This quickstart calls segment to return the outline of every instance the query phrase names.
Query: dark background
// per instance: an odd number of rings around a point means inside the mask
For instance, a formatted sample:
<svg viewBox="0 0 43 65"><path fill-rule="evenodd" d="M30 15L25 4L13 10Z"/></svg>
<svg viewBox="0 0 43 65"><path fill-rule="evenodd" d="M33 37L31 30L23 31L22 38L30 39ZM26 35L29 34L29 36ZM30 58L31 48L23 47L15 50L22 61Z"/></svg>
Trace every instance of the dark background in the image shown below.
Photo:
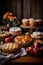
<svg viewBox="0 0 43 65"><path fill-rule="evenodd" d="M5 12L9 11L13 12L13 14L17 16L18 19L27 18L33 17L34 18L39 18L43 19L43 0L0 0L0 22L2 19L2 17Z"/></svg>

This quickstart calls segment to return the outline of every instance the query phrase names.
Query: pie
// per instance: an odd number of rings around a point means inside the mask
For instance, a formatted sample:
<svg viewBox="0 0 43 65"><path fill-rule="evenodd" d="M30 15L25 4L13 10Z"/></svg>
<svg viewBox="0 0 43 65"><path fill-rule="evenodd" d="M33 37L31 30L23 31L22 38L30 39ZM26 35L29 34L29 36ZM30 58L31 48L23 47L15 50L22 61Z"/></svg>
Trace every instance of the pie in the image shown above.
<svg viewBox="0 0 43 65"><path fill-rule="evenodd" d="M0 31L0 41L5 41L3 40L11 34L7 31Z"/></svg>
<svg viewBox="0 0 43 65"><path fill-rule="evenodd" d="M43 32L33 32L31 35L32 38L43 38Z"/></svg>
<svg viewBox="0 0 43 65"><path fill-rule="evenodd" d="M26 45L32 41L32 38L29 36L25 35L22 35L18 36L14 38L14 42L18 43L21 47L23 44L23 46Z"/></svg>
<svg viewBox="0 0 43 65"><path fill-rule="evenodd" d="M22 29L19 27L13 27L9 29L10 34L16 36L22 34Z"/></svg>
<svg viewBox="0 0 43 65"><path fill-rule="evenodd" d="M35 38L34 43L42 44L43 46L43 40L37 39L36 40Z"/></svg>
<svg viewBox="0 0 43 65"><path fill-rule="evenodd" d="M8 43L6 44L7 43L3 44L1 50L6 53L9 53L18 51L20 48L20 46L18 44L14 43Z"/></svg>

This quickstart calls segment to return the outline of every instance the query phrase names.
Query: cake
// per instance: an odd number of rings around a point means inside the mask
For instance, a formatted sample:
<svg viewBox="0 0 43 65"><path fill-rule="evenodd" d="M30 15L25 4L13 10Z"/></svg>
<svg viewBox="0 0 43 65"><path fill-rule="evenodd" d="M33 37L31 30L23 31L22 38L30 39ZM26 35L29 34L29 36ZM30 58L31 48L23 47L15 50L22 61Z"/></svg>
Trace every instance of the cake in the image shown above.
<svg viewBox="0 0 43 65"><path fill-rule="evenodd" d="M22 34L22 29L19 27L13 27L9 29L9 32L13 35L15 36L18 35Z"/></svg>
<svg viewBox="0 0 43 65"><path fill-rule="evenodd" d="M21 46L25 46L29 44L32 40L32 38L30 36L26 35L20 35L14 38L14 42L19 44Z"/></svg>
<svg viewBox="0 0 43 65"><path fill-rule="evenodd" d="M1 50L3 51L1 52L9 53L16 52L20 50L20 46L18 44L14 43L8 43L6 44L7 43L3 44Z"/></svg>

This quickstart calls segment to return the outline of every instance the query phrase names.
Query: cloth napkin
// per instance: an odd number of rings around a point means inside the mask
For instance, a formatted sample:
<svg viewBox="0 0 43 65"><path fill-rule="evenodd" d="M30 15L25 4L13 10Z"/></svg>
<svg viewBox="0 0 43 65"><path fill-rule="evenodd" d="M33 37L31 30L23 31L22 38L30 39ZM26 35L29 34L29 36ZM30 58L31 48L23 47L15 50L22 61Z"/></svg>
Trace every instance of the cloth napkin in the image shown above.
<svg viewBox="0 0 43 65"><path fill-rule="evenodd" d="M21 52L15 55L13 54L6 55L0 54L0 65L5 65L9 60L14 59L20 56L24 56L28 54L27 53L24 48L21 48Z"/></svg>

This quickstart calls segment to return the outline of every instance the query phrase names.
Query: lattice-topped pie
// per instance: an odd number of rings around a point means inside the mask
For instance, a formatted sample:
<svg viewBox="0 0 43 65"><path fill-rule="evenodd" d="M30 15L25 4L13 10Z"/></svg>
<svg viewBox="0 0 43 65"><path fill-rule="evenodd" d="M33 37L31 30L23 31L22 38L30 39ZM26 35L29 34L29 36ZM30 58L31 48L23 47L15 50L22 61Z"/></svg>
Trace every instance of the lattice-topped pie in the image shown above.
<svg viewBox="0 0 43 65"><path fill-rule="evenodd" d="M18 49L20 49L19 45L15 43L6 43L8 44L3 44L2 47L2 51L6 53L9 53L18 51Z"/></svg>

